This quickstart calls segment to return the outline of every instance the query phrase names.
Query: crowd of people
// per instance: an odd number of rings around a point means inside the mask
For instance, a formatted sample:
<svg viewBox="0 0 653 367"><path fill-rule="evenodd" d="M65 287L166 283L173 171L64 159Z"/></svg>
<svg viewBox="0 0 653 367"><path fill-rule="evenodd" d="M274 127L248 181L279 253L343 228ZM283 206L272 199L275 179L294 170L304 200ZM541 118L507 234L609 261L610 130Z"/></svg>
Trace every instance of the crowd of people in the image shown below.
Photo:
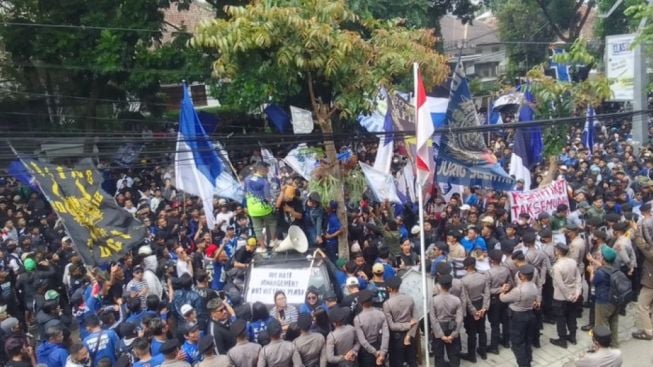
<svg viewBox="0 0 653 367"><path fill-rule="evenodd" d="M172 174L156 161L146 170L115 169L106 161L97 166L105 173L103 188L114 195L116 202L142 222L148 233L143 242L129 251L119 262L87 268L74 248L85 244L73 242L43 196L6 175L0 177L0 218L2 240L0 250L0 361L6 366L92 367L107 366L243 366L417 366L421 338L428 337L435 365L459 366L461 359L473 362L493 354L513 352L519 367L533 364L532 348L540 348L543 323L555 323L558 336L549 343L562 349L578 342L578 318L587 311L590 321L580 329L593 332L594 346L575 363L580 366L621 366L618 326L627 304L634 301L637 321L633 338L652 341L651 307L653 303L653 216L649 202L653 199L653 150L643 147L636 155L625 131L597 127L597 143L590 152L579 140L579 131L573 129L556 165L543 164L533 171L534 185L549 177L565 178L569 187L569 205L560 205L554 213L510 218L508 194L474 186L447 198L435 192L423 208L425 223L418 223L418 207L409 203L375 202L371 196L347 205L347 223L340 222L337 203L309 190L305 181L288 173L277 190L258 151L242 165L253 165L253 171L243 180L246 202L239 203L215 196L213 213L203 213L202 200L176 191ZM277 291L268 304L247 302L243 293L247 271L260 252L286 236L291 225L302 229L318 261L330 264L333 290L307 289L304 304L289 304L283 291ZM403 273L424 261L434 295L424 313L430 319L430 330L421 330L414 299L400 291ZM492 146L503 165L511 159L510 139L497 139ZM355 150L361 161L373 160L374 145ZM338 238L347 229L350 254L339 253ZM424 229L427 248L426 259L419 256L420 224ZM215 228L207 228L206 214L215 218ZM516 190L527 189L518 181Z"/></svg>

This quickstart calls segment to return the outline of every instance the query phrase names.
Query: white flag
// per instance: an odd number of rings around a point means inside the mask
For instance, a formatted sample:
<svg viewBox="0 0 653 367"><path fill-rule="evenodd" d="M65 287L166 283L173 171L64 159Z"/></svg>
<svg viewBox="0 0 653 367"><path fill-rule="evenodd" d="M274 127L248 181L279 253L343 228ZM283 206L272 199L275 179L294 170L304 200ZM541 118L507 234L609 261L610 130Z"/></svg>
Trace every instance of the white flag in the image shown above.
<svg viewBox="0 0 653 367"><path fill-rule="evenodd" d="M314 128L314 122L312 116L312 112L304 109L293 106L290 106L291 115L294 134L307 134L312 132Z"/></svg>
<svg viewBox="0 0 653 367"><path fill-rule="evenodd" d="M392 175L374 169L373 167L362 162L359 162L360 165L367 182L368 187L372 190L378 200L382 202L386 200L397 203L402 203L397 193L395 183Z"/></svg>
<svg viewBox="0 0 653 367"><path fill-rule="evenodd" d="M312 172L314 171L318 164L317 156L315 152L309 149L306 144L300 144L299 146L289 152L287 156L284 158L284 162L290 166L291 168L305 179L310 181Z"/></svg>

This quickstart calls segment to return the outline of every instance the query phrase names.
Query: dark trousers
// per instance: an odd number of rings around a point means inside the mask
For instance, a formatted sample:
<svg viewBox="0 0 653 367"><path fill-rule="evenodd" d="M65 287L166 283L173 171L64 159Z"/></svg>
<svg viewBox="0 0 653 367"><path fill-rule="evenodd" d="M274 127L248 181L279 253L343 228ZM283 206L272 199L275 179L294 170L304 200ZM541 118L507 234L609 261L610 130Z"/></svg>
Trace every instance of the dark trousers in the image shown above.
<svg viewBox="0 0 653 367"><path fill-rule="evenodd" d="M508 305L499 300L498 296L492 296L489 310L488 311L488 317L491 327L491 331L490 348L498 348L499 343L506 344L509 342L509 328Z"/></svg>
<svg viewBox="0 0 653 367"><path fill-rule="evenodd" d="M511 316L510 321L510 326L511 348L514 354L519 367L530 367L532 360L532 337L536 330L536 319L533 311L528 311L520 312L510 311Z"/></svg>
<svg viewBox="0 0 653 367"><path fill-rule="evenodd" d="M542 311L542 315L544 319L550 320L554 319L552 308L553 296L554 291L553 286L553 281L550 275L546 274L546 280L543 286L542 293L542 305L541 309Z"/></svg>
<svg viewBox="0 0 653 367"><path fill-rule="evenodd" d="M468 345L467 353L471 356L475 355L476 351L477 341L478 338L478 348L481 353L485 353L487 346L487 335L485 325L485 316L476 321L473 314L467 314L464 320L464 325L468 336L467 341L467 347ZM472 301L472 304L479 310L482 306L482 300L478 301Z"/></svg>
<svg viewBox="0 0 653 367"><path fill-rule="evenodd" d="M594 326L595 322L595 295L591 292L591 288L589 294L589 324Z"/></svg>
<svg viewBox="0 0 653 367"><path fill-rule="evenodd" d="M450 367L456 367L460 366L460 360L459 356L461 348L461 344L460 337L455 337L451 344L443 342L440 338L434 338L433 345L433 350L435 361L435 366L446 366L445 359L445 350L448 359ZM445 336L449 336L453 330L444 323L440 323Z"/></svg>
<svg viewBox="0 0 653 367"><path fill-rule="evenodd" d="M577 316L578 302L574 303L566 301L553 300L553 313L555 318L558 338L565 340L568 336L574 338L576 337L577 325Z"/></svg>
<svg viewBox="0 0 653 367"><path fill-rule="evenodd" d="M363 348L362 347L359 351L358 358L358 366L365 367L375 367L377 366L376 361L376 356L368 352ZM377 340L377 342L372 344L375 348L377 351L380 347L381 342Z"/></svg>
<svg viewBox="0 0 653 367"><path fill-rule="evenodd" d="M417 367L417 356L416 347L414 341L409 346L405 346L403 341L406 334L405 332L390 332L389 351L389 361L390 367L403 367L405 361L410 367Z"/></svg>

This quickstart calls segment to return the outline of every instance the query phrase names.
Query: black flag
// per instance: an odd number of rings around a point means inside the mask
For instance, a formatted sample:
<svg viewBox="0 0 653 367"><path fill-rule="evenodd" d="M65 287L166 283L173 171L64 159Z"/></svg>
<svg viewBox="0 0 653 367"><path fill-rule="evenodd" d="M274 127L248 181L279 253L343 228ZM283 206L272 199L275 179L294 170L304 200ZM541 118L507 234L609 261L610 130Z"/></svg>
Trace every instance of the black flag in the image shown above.
<svg viewBox="0 0 653 367"><path fill-rule="evenodd" d="M61 219L79 254L86 265L95 265L120 260L132 246L140 243L144 240L146 232L145 227L129 213L117 205L113 197L106 193L101 187L103 179L89 158L81 161L73 168L42 163L34 160L23 159L25 166L29 169L53 208Z"/></svg>

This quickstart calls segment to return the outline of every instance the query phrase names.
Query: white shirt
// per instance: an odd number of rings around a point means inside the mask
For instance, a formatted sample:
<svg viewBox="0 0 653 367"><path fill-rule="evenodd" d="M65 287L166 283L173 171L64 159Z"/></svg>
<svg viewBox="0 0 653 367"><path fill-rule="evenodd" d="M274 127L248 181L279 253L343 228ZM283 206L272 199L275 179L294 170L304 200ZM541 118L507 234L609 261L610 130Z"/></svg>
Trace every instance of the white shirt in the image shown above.
<svg viewBox="0 0 653 367"><path fill-rule="evenodd" d="M234 214L231 210L226 212L220 212L216 215L215 220L216 224L221 223L220 228L223 232L226 232L227 226L228 226L231 219L232 217L233 219Z"/></svg>

